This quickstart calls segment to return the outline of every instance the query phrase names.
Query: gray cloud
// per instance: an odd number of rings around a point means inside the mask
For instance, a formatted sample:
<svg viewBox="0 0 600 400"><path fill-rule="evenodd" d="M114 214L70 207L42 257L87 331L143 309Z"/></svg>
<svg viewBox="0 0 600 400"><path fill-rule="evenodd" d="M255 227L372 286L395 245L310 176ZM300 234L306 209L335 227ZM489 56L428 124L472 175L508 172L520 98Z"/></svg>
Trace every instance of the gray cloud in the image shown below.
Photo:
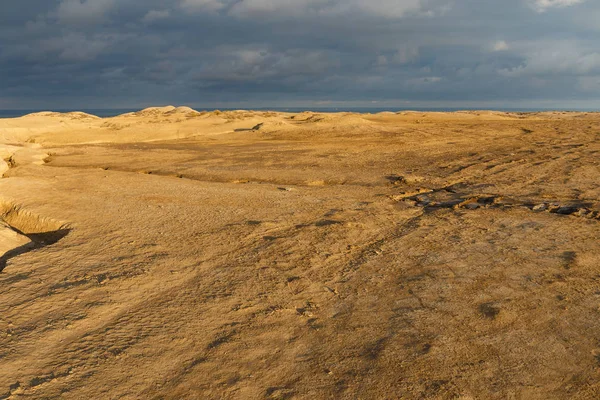
<svg viewBox="0 0 600 400"><path fill-rule="evenodd" d="M170 10L151 10L146 13L146 14L142 20L147 23L151 23L160 20L169 18L170 14Z"/></svg>
<svg viewBox="0 0 600 400"><path fill-rule="evenodd" d="M544 12L552 8L561 8L574 6L587 0L534 0L531 5L539 12Z"/></svg>
<svg viewBox="0 0 600 400"><path fill-rule="evenodd" d="M594 107L600 105L600 28L593 16L600 16L600 3L581 0L506 0L502 2L482 2L478 0L196 0L25 0L7 5L0 18L0 107L9 108L135 107L163 103L184 103L201 106L270 106L334 104L406 106L410 104L438 106L568 106L572 104Z"/></svg>
<svg viewBox="0 0 600 400"><path fill-rule="evenodd" d="M117 0L63 0L59 5L56 11L56 16L60 24L68 24L81 25L100 22L113 7Z"/></svg>

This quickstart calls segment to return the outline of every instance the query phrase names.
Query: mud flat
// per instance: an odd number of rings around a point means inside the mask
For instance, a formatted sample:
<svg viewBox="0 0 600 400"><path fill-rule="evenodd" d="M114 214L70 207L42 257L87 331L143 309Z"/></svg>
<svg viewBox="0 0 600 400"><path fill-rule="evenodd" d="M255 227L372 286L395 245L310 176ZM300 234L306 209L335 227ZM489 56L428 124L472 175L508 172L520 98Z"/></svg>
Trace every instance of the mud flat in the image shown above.
<svg viewBox="0 0 600 400"><path fill-rule="evenodd" d="M397 398L416 399L588 399L600 397L600 115L592 113L501 113L497 112L338 114L235 111L201 112L185 107L161 107L104 119L82 113L39 113L15 119L0 119L0 295L0 398L243 399Z"/></svg>

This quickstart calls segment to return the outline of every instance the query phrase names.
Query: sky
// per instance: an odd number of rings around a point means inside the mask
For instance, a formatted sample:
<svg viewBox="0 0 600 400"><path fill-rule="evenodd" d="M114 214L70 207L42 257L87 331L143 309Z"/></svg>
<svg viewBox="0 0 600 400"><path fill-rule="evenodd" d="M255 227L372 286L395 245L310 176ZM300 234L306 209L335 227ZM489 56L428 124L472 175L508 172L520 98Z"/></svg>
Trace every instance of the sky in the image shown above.
<svg viewBox="0 0 600 400"><path fill-rule="evenodd" d="M5 0L0 3L0 109L60 109L135 108L169 104L211 108L228 107L338 107L415 108L424 107L600 109L600 0L85 0Z"/></svg>

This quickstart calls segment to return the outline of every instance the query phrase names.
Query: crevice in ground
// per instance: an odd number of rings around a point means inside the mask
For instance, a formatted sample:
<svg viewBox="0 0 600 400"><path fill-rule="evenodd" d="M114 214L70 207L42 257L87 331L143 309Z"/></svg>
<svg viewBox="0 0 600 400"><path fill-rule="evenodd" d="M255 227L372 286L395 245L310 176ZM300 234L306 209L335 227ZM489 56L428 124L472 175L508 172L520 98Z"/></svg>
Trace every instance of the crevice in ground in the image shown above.
<svg viewBox="0 0 600 400"><path fill-rule="evenodd" d="M321 180L309 179L302 181L293 182L270 178L261 179L257 178L235 178L208 176L196 176L192 174L169 171L142 169L133 170L133 169L120 168L113 166L106 166L102 167L96 166L84 166L54 165L46 163L44 167L71 169L100 169L104 171L117 172L121 173L146 175L158 177L176 178L198 182L206 183L229 184L258 184L275 185L280 186L279 190L284 191L291 191L290 187L328 187L337 186L360 187L370 188L385 187L385 183L353 182L348 182L344 180Z"/></svg>
<svg viewBox="0 0 600 400"><path fill-rule="evenodd" d="M54 244L62 239L69 234L71 230L68 225L51 219L42 217L28 211L24 210L18 205L0 203L0 230L10 230L16 239L14 242L16 247L10 248L0 255L0 273L4 270L9 260L19 255Z"/></svg>

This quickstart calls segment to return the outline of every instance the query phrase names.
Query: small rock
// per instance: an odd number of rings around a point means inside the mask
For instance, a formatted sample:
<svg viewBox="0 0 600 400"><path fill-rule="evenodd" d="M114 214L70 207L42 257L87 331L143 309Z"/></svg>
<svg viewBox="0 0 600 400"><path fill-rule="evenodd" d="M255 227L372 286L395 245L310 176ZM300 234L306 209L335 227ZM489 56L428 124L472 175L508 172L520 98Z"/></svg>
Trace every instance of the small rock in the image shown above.
<svg viewBox="0 0 600 400"><path fill-rule="evenodd" d="M548 209L548 205L546 203L542 203L537 205L536 205L531 209L535 212L540 212L545 211Z"/></svg>
<svg viewBox="0 0 600 400"><path fill-rule="evenodd" d="M425 206L430 205L431 201L428 196L422 195L418 195L420 196L416 196L417 204L417 205L421 206Z"/></svg>
<svg viewBox="0 0 600 400"><path fill-rule="evenodd" d="M564 207L559 207L559 208L555 210L551 210L551 212L552 212L563 215L570 215L578 211L578 208L574 207L566 206L562 206Z"/></svg>
<svg viewBox="0 0 600 400"><path fill-rule="evenodd" d="M472 210L478 209L480 206L479 204L475 203L468 203L463 206L465 209Z"/></svg>
<svg viewBox="0 0 600 400"><path fill-rule="evenodd" d="M586 208L581 208L574 214L581 217L587 217L591 215L592 213L592 211Z"/></svg>
<svg viewBox="0 0 600 400"><path fill-rule="evenodd" d="M411 206L417 206L417 201L416 201L409 199L404 199L403 202L408 205Z"/></svg>
<svg viewBox="0 0 600 400"><path fill-rule="evenodd" d="M479 307L479 311L482 316L488 319L494 320L497 317L501 310L499 306L492 302L488 302L490 303L485 303L480 305Z"/></svg>
<svg viewBox="0 0 600 400"><path fill-rule="evenodd" d="M553 203L548 205L548 211L552 213L555 213L560 207L561 209L561 205L557 203Z"/></svg>

